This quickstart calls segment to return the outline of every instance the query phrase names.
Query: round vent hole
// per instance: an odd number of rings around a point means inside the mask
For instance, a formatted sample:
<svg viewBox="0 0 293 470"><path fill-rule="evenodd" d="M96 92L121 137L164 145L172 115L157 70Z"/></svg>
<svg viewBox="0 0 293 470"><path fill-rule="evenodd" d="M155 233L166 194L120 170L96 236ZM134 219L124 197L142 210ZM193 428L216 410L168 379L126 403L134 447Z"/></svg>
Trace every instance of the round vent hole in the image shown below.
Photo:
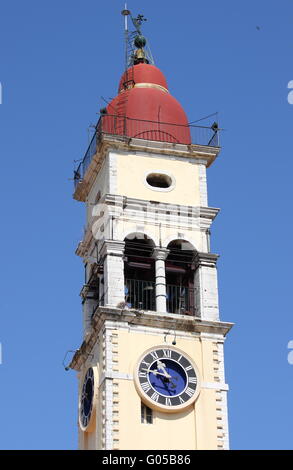
<svg viewBox="0 0 293 470"><path fill-rule="evenodd" d="M146 180L149 185L156 188L168 188L172 185L172 181L171 177L165 174L155 173L151 173L147 176Z"/></svg>

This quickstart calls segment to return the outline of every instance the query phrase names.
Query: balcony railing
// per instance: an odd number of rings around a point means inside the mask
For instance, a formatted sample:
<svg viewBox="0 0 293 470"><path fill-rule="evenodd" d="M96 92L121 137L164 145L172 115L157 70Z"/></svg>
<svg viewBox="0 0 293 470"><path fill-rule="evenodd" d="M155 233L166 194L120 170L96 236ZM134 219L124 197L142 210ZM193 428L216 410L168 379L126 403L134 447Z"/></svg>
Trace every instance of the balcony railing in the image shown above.
<svg viewBox="0 0 293 470"><path fill-rule="evenodd" d="M173 285L166 285L167 301L167 311L171 313L186 314L194 315L194 289L181 286Z"/></svg>
<svg viewBox="0 0 293 470"><path fill-rule="evenodd" d="M94 134L83 159L74 173L74 181L75 187L83 178L96 152L98 143L101 139L102 135L107 135L148 140L153 141L187 145L194 144L213 147L219 147L219 129L215 122L211 127L190 125L181 125L154 121L140 120L129 118L125 116L121 116L105 114L101 116L98 123Z"/></svg>
<svg viewBox="0 0 293 470"><path fill-rule="evenodd" d="M129 308L133 308L141 310L147 310L156 311L156 298L155 283L150 281L135 280L131 279L126 279L125 292L125 300L126 304ZM167 299L167 312L172 313L194 315L194 289L175 285L166 285Z"/></svg>
<svg viewBox="0 0 293 470"><path fill-rule="evenodd" d="M129 308L133 308L143 310L156 310L155 291L155 283L150 281L145 281L129 279L126 279L125 292L125 300L126 304Z"/></svg>

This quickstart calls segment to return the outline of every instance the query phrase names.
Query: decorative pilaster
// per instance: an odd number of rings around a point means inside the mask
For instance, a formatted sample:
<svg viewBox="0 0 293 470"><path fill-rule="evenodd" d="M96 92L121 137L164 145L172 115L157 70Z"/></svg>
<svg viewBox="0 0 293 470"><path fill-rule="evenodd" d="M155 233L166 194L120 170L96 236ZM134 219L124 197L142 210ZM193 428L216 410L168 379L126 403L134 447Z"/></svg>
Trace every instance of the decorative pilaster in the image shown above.
<svg viewBox="0 0 293 470"><path fill-rule="evenodd" d="M195 293L195 303L197 316L205 320L217 321L219 318L218 291L217 274L216 263L219 255L210 253L201 253L197 252L195 255L194 260L196 270L194 279Z"/></svg>
<svg viewBox="0 0 293 470"><path fill-rule="evenodd" d="M104 306L113 306L115 307L125 300L124 283L124 264L123 259L125 242L116 240L105 240L100 251L100 255L104 261Z"/></svg>
<svg viewBox="0 0 293 470"><path fill-rule="evenodd" d="M222 432L222 436L219 440L219 444L222 445L222 449L229 450L229 437L228 416L227 399L227 395L228 389L222 390L224 389L220 390L221 396L221 400L218 406L220 408L221 414ZM218 359L218 366L220 382L225 383L224 359L224 348L223 341L217 341Z"/></svg>
<svg viewBox="0 0 293 470"><path fill-rule="evenodd" d="M95 308L97 304L97 300L90 297L86 297L83 303L83 322L84 334L85 338L89 333L90 335L92 327L91 324L91 319L94 309Z"/></svg>
<svg viewBox="0 0 293 470"><path fill-rule="evenodd" d="M208 205L207 185L206 168L206 161L203 161L198 163L199 180L200 198L200 205L203 206L207 207Z"/></svg>
<svg viewBox="0 0 293 470"><path fill-rule="evenodd" d="M156 290L156 311L159 312L166 313L167 310L166 305L166 280L165 261L170 251L164 248L155 247L153 251L153 255L152 255L155 260L155 268Z"/></svg>

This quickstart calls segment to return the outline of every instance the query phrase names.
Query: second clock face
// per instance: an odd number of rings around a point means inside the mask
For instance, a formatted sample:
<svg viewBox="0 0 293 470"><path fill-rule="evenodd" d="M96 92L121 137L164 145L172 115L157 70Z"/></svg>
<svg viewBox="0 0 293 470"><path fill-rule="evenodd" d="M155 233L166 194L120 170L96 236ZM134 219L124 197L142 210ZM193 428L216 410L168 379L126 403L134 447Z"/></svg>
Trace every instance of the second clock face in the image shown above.
<svg viewBox="0 0 293 470"><path fill-rule="evenodd" d="M179 350L169 347L157 347L146 352L139 362L136 374L136 382L138 390L144 401L156 408L166 411L178 411L190 405L196 398L198 394L198 373L196 367L188 356Z"/></svg>
<svg viewBox="0 0 293 470"><path fill-rule="evenodd" d="M93 409L94 389L94 373L92 368L89 368L85 376L82 388L81 396L80 401L80 423L83 429L86 429L89 425L92 414Z"/></svg>

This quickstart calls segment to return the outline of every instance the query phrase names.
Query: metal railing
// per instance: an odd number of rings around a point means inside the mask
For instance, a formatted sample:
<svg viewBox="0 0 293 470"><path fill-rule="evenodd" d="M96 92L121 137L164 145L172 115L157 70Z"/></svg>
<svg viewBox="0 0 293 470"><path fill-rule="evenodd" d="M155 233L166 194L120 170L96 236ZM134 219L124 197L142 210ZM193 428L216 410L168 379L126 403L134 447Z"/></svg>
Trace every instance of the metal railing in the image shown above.
<svg viewBox="0 0 293 470"><path fill-rule="evenodd" d="M74 172L74 183L75 187L80 180L82 180L85 174L87 169L91 162L94 155L95 155L97 147L98 139L98 127L97 128L94 134L87 150L83 159L76 170Z"/></svg>
<svg viewBox="0 0 293 470"><path fill-rule="evenodd" d="M155 283L150 281L135 280L131 279L126 279L125 286L125 302L128 307L143 310L149 310L156 311L155 292Z"/></svg>
<svg viewBox="0 0 293 470"><path fill-rule="evenodd" d="M186 314L195 315L194 302L194 290L195 289L176 285L166 285L167 301L167 310L169 313Z"/></svg>
<svg viewBox="0 0 293 470"><path fill-rule="evenodd" d="M97 145L100 140L102 135L108 135L141 139L160 142L166 142L176 144L183 144L187 145L194 144L215 147L219 147L219 129L215 123L211 127L190 125L181 125L170 123L134 119L123 116L106 114L101 116L98 123L93 137L83 159L74 173L74 181L75 187L83 179L87 169L91 162L97 150Z"/></svg>
<svg viewBox="0 0 293 470"><path fill-rule="evenodd" d="M143 310L147 310L156 311L156 287L154 282L130 279L126 279L125 284L125 302L128 307ZM166 285L167 301L167 313L188 314L194 315L194 289L175 285Z"/></svg>

